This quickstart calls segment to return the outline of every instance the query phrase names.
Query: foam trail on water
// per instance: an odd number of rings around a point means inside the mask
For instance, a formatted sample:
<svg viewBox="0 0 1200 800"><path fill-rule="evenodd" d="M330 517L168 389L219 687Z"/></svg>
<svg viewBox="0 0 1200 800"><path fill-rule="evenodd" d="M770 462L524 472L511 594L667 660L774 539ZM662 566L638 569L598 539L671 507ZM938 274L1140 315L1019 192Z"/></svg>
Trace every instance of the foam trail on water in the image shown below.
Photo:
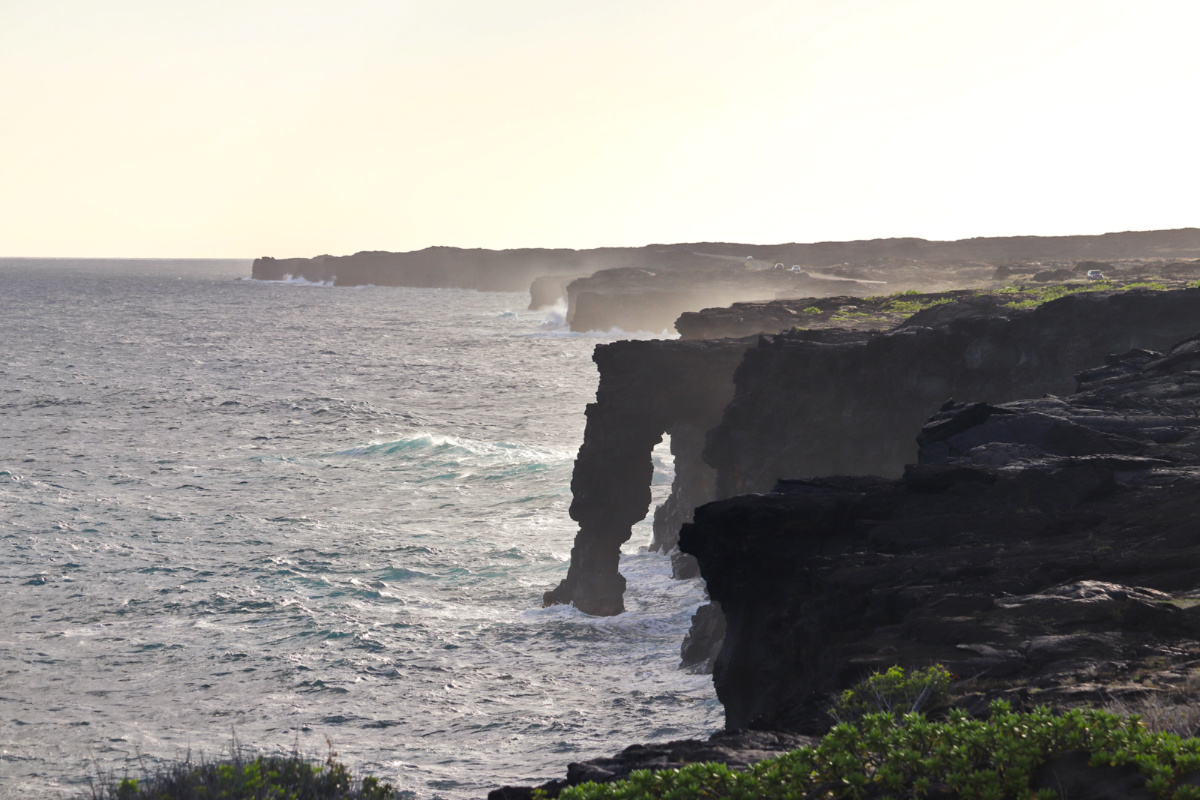
<svg viewBox="0 0 1200 800"><path fill-rule="evenodd" d="M284 275L281 279L277 280L258 279L250 277L243 277L239 279L242 282L269 284L278 284L329 288L335 286L336 276L326 281L311 281L299 276L294 276L290 273ZM375 288L366 286L357 288Z"/></svg>

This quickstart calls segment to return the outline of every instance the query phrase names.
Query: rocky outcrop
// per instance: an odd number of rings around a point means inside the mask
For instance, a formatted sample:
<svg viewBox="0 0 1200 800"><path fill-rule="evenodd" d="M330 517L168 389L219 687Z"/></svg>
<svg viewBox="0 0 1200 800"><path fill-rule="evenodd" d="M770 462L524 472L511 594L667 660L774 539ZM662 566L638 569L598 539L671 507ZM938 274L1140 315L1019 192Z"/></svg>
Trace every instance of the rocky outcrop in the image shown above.
<svg viewBox="0 0 1200 800"><path fill-rule="evenodd" d="M866 297L904 290L937 291L982 286L993 280L1042 282L1081 279L1089 270L1078 265L1108 258L1111 276L1130 280L1147 273L1172 274L1180 278L1200 276L1200 261L1165 264L1165 260L1200 256L1200 229L1185 229L1177 231L1133 232L1096 236L979 238L949 242L903 239L761 246L704 244L660 246L629 261L628 269L599 271L568 286L568 321L574 331L614 329L656 331L668 329L677 316L706 308L753 302L759 307L746 314L723 316L733 330L716 335L741 336L787 328L788 318L775 319L776 308L765 301L844 295ZM679 331L689 338L701 338L685 330L694 320L683 319ZM679 250L682 246L692 249L688 259Z"/></svg>
<svg viewBox="0 0 1200 800"><path fill-rule="evenodd" d="M731 377L750 341L724 340L717 342L623 341L597 346L593 357L601 374L595 403L587 405L585 433L572 476L571 517L580 524L566 578L543 598L546 605L570 602L589 614L608 615L622 612L625 580L618 571L620 547L630 537L632 525L646 517L651 499L652 449L668 434L676 457L675 493L680 499L666 515L677 524L695 506L714 498L715 474L697 459L707 431L715 424L733 392Z"/></svg>
<svg viewBox="0 0 1200 800"><path fill-rule="evenodd" d="M681 313L711 305L723 306L746 300L771 300L777 297L803 297L879 293L882 284L845 278L817 279L802 271L748 268L742 263L710 263L704 262L682 269L633 268L606 270L575 280L568 285L568 321L573 331L606 330L649 331L653 332L670 330Z"/></svg>
<svg viewBox="0 0 1200 800"><path fill-rule="evenodd" d="M727 632L713 678L730 728L749 726L819 732L829 725L823 711L833 693L880 667L941 663L978 686L977 705L996 695L1024 704L1071 704L1158 691L1186 682L1200 655L1200 382L1200 337L1184 341L1166 354L1134 349L1078 376L1078 393L1007 403L947 403L920 431L920 457L899 478L843 477L781 481L768 494L734 497L701 507L681 534L680 547L697 558L709 591L726 612Z"/></svg>
<svg viewBox="0 0 1200 800"><path fill-rule="evenodd" d="M539 310L565 304L567 297L567 285L578 276L571 275L552 275L536 277L530 285L530 298L529 310Z"/></svg>
<svg viewBox="0 0 1200 800"><path fill-rule="evenodd" d="M1043 302L1046 294L1132 288L1181 289L1197 285L1191 274L1179 276L1174 264L1155 265L1153 274L1127 274L1097 283L1078 278L1058 286L1021 285L919 292L914 290L884 295L811 297L759 302L743 302L681 314L674 324L683 339L706 339L782 333L797 329L811 330L832 328L886 331L905 324L937 327L957 318L1010 315L1013 309ZM1200 262L1195 262L1196 276L1200 277Z"/></svg>
<svg viewBox="0 0 1200 800"><path fill-rule="evenodd" d="M1074 267L1078 259L1117 261L1124 259L1194 259L1200 256L1200 229L1183 229L1070 237L1008 237L942 242L908 239L768 245L698 243L590 249L533 249L493 250L434 247L408 252L366 251L347 256L320 255L314 258L258 258L252 265L252 278L263 280L301 279L344 286L363 285L464 288L493 291L532 290L531 281L544 276L582 277L609 270L640 270L651 276L640 283L621 271L579 286L571 301L570 320L574 330L667 330L679 313L739 301L810 295L860 294L859 289L821 288L819 281L888 280L889 291L938 283L956 286L976 285L990 277L1001 262L1016 276L1050 267ZM775 265L804 267L808 277L768 269ZM1193 274L1197 265L1179 262L1180 275ZM553 288L548 283L539 285L535 304L544 303L540 290ZM787 284L794 280L810 281L808 289ZM697 292L702 283L713 283L712 291Z"/></svg>
<svg viewBox="0 0 1200 800"><path fill-rule="evenodd" d="M385 252L361 252L348 256L323 255L312 258L277 259L266 257L256 259L252 266L252 278L260 280L282 280L288 277L343 286L361 285L464 288L491 291L525 291L535 277L554 274L578 275L623 264L626 257L624 252L535 249L521 249L500 251L446 247L431 247L423 250L399 253Z"/></svg>
<svg viewBox="0 0 1200 800"><path fill-rule="evenodd" d="M1135 348L1161 349L1200 328L1200 288L1168 292L1133 291L1071 295L1030 310L1011 309L997 303L944 304L921 312L891 332L831 335L829 331L803 331L763 338L747 352L735 375L736 392L719 425L710 433L703 460L718 470L717 491L721 497L769 490L780 477L797 478L834 474L898 476L917 454L911 433L948 398L985 397L996 403L1043 394L1068 394L1073 388L1072 375L1111 354Z"/></svg>
<svg viewBox="0 0 1200 800"><path fill-rule="evenodd" d="M770 489L778 478L830 474L898 476L917 453L911 433L949 397L985 396L999 402L1046 392L1064 394L1072 389L1071 375L1108 354L1136 347L1161 348L1200 327L1200 289L1171 292L1138 291L1073 295L1032 310L1011 309L992 297L966 299L921 311L905 326L886 333L827 328L745 340L622 342L597 347L595 358L601 374L596 402L587 408L587 426L572 481L572 518L580 522L567 578L543 598L546 603L573 603L590 614L620 613L624 582L617 569L620 545L630 537L630 526L645 517L650 497L651 449L668 432L676 459L676 477L670 498L655 513L654 549L672 550L679 528L696 507L711 500ZM676 576L695 574L690 559L675 557ZM692 650L701 654L716 644L697 635Z"/></svg>

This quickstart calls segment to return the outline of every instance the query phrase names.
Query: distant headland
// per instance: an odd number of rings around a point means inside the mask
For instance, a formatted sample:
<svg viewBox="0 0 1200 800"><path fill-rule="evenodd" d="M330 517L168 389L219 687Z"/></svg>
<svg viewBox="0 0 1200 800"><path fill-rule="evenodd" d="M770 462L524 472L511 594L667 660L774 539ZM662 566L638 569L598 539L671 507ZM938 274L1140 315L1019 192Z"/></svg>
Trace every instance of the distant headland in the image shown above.
<svg viewBox="0 0 1200 800"><path fill-rule="evenodd" d="M669 330L681 313L740 302L780 300L799 297L868 296L909 289L942 290L980 286L996 277L1026 276L1030 279L1060 280L1081 264L1121 268L1121 262L1200 259L1200 227L1172 230L1119 232L1099 235L982 237L951 241L899 238L853 241L759 245L743 243L705 242L588 249L522 249L498 250L434 247L408 252L365 251L346 256L321 255L313 258L256 258L251 277L261 280L299 279L341 286L451 287L489 291L531 291L531 309L565 303L572 330Z"/></svg>

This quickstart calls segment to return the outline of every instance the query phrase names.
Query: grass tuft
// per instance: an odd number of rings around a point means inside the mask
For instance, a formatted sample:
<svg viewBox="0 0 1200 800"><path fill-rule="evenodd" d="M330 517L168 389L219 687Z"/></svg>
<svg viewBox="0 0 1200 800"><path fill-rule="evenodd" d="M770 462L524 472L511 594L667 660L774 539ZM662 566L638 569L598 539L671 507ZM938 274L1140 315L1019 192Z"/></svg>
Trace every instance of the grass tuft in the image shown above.
<svg viewBox="0 0 1200 800"><path fill-rule="evenodd" d="M231 758L226 761L193 763L190 757L146 773L140 778L103 776L91 786L91 800L394 800L404 796L390 785L374 777L355 778L347 767L338 761L331 745L328 757L322 762L302 757L297 753L285 757L248 754L235 744Z"/></svg>

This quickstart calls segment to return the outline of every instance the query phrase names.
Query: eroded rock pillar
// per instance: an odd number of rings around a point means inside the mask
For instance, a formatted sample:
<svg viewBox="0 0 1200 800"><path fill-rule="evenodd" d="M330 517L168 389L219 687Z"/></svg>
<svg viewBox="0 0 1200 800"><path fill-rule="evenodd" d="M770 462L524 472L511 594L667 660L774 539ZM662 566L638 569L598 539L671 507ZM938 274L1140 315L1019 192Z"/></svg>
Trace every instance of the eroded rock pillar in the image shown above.
<svg viewBox="0 0 1200 800"><path fill-rule="evenodd" d="M621 545L630 538L632 526L646 516L651 501L652 450L662 440L662 424L648 416L633 416L597 403L588 405L584 442L577 458L572 479L573 500L569 515L581 525L571 552L571 561L567 576L555 589L544 594L544 605L572 604L589 615L615 615L624 611L623 598L626 581L618 570Z"/></svg>

